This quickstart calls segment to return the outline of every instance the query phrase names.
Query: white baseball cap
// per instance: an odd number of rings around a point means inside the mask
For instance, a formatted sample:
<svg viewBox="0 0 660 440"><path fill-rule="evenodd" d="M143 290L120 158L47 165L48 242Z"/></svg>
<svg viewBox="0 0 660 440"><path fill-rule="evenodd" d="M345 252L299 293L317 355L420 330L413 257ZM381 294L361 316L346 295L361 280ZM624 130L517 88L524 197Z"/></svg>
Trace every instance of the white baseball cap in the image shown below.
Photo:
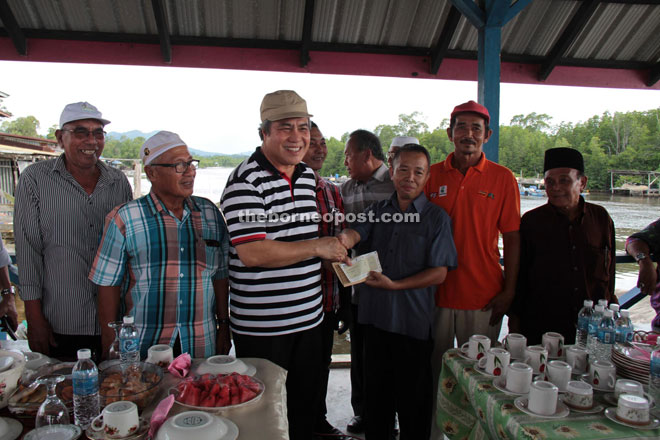
<svg viewBox="0 0 660 440"><path fill-rule="evenodd" d="M167 131L160 131L145 141L140 151L140 156L144 165L149 165L154 159L173 148L180 146L187 146L187 144L181 140L178 134Z"/></svg>
<svg viewBox="0 0 660 440"><path fill-rule="evenodd" d="M407 144L419 144L419 140L418 139L414 137L404 136L398 136L394 138L393 139L390 146L391 147L401 147Z"/></svg>
<svg viewBox="0 0 660 440"><path fill-rule="evenodd" d="M101 122L104 126L112 122L102 117L102 113L93 105L87 102L79 102L66 105L60 116L60 129L66 124L73 121L88 119L95 119Z"/></svg>

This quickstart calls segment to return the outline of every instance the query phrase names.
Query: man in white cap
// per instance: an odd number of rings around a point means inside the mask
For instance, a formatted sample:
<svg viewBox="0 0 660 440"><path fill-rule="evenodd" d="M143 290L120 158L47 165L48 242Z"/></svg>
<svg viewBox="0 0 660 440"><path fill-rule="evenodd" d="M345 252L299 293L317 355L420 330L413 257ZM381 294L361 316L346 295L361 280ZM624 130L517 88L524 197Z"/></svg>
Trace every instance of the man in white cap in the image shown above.
<svg viewBox="0 0 660 440"><path fill-rule="evenodd" d="M334 236L319 237L314 171L302 161L310 143L310 125L306 102L295 91L283 90L267 94L262 101L260 134L263 144L230 174L221 202L231 239L229 274L231 289L231 325L237 356L266 358L287 370L287 409L290 438L309 440L312 436L317 408L316 400L320 377L321 349L321 324L323 317L321 286L321 260L344 261L348 252Z"/></svg>
<svg viewBox="0 0 660 440"><path fill-rule="evenodd" d="M16 190L14 229L21 298L25 301L25 309L28 326L28 339L31 350L49 355L59 359L75 359L78 348L92 348L96 355L100 354L100 332L96 311L96 286L87 279L102 230L104 217L113 207L132 199L132 188L123 173L98 160L103 151L105 138L104 126L109 123L97 108L85 101L66 105L60 117L60 127L55 134L59 145L65 152L56 159L40 162L27 167L21 175Z"/></svg>
<svg viewBox="0 0 660 440"><path fill-rule="evenodd" d="M161 130L146 141L140 151L146 174L151 183L151 190L149 194L114 209L107 217L104 233L89 277L99 288L98 308L103 340L103 353L107 352L115 333L106 325L122 315L132 315L139 334L141 357L146 356L149 347L156 344L172 345L175 353L186 352L196 358L206 358L216 354L228 354L230 347L227 270L228 235L223 218L219 210L210 200L192 195L198 161L193 159L186 145L177 134ZM128 291L122 294L121 287L128 280Z"/></svg>
<svg viewBox="0 0 660 440"><path fill-rule="evenodd" d="M402 146L409 144L413 144L418 145L419 141L417 138L408 136L397 136L392 139L390 147L387 153L387 160L388 166L391 170L393 167L393 160L396 153Z"/></svg>

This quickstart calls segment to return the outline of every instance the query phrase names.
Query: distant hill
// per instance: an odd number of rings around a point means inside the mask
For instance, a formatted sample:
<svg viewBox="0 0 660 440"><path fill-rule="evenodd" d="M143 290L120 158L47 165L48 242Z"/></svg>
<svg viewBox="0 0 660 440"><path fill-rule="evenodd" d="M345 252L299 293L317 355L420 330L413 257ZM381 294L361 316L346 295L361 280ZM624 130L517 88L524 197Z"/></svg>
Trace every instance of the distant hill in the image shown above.
<svg viewBox="0 0 660 440"><path fill-rule="evenodd" d="M107 137L111 138L120 139L123 137L130 139L134 139L138 137L142 137L146 139L156 134L159 130L152 131L147 133L136 130L132 130L127 132L118 132L112 131L107 134ZM215 153L192 148L189 148L189 151L195 156L208 157L218 155L225 155L220 153Z"/></svg>

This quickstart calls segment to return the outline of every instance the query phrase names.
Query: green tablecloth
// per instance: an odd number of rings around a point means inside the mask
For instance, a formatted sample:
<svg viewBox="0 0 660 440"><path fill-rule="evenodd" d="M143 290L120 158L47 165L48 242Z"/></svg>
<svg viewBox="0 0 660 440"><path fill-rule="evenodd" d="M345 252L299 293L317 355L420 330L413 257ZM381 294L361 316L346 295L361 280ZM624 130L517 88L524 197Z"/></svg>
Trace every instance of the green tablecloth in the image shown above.
<svg viewBox="0 0 660 440"><path fill-rule="evenodd" d="M660 439L660 429L642 430L627 427L611 421L602 413L594 414L582 414L571 411L567 417L559 419L546 419L527 415L515 407L514 400L517 396L505 394L493 386L492 379L481 374L474 369L474 363L460 357L456 348L445 353L439 381L436 420L441 431L451 439L523 439L527 440L558 439ZM595 393L596 400L602 401L602 394ZM611 406L603 402L606 407Z"/></svg>

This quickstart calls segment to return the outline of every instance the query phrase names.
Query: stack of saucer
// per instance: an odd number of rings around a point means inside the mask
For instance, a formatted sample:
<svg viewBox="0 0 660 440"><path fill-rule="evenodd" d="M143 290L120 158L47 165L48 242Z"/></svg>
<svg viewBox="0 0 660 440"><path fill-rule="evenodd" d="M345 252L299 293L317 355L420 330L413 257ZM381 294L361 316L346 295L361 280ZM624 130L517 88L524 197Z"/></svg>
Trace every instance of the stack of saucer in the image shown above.
<svg viewBox="0 0 660 440"><path fill-rule="evenodd" d="M649 358L645 353L643 347L636 347L632 345L616 343L611 353L611 360L616 366L618 375L624 378L636 380L646 385L648 383L650 363Z"/></svg>

